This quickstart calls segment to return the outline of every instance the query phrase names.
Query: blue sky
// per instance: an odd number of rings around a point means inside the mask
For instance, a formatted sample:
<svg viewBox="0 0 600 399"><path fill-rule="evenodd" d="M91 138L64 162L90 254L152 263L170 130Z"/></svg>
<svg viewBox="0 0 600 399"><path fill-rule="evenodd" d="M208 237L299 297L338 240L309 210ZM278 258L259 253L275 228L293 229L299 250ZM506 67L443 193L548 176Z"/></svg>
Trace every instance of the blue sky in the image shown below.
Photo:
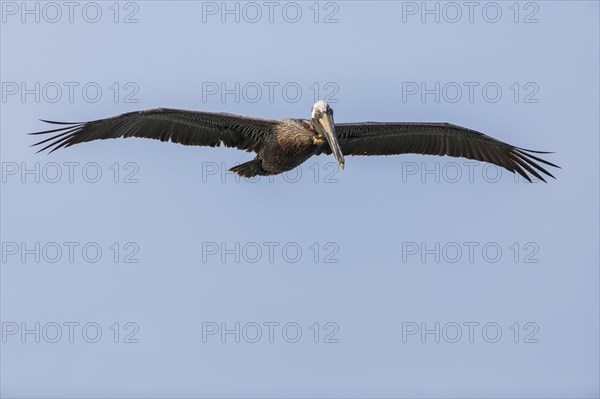
<svg viewBox="0 0 600 399"><path fill-rule="evenodd" d="M72 8L41 3L1 2L1 243L2 396L10 397L314 396L425 397L597 397L599 364L598 180L599 84L598 3L589 1L491 2L462 3L380 2L309 2L241 3L144 1L77 3ZM233 149L194 148L139 139L87 143L50 154L34 154L30 132L47 128L39 119L92 120L140 109L163 107L219 111L273 118L307 117L317 98L326 98L335 110L335 121L444 121L474 129L520 147L557 152L546 158L562 166L548 184L528 184L499 169L463 159L417 156L346 158L346 170L338 171L332 156L312 158L297 170L276 178L239 181L225 170L253 156Z"/></svg>

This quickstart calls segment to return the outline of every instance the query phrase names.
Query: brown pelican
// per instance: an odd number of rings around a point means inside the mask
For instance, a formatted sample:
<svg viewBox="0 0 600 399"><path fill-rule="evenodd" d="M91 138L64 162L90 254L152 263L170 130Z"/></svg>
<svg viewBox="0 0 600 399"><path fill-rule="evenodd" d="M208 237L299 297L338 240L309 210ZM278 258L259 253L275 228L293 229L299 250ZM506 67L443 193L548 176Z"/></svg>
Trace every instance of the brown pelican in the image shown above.
<svg viewBox="0 0 600 399"><path fill-rule="evenodd" d="M70 123L41 120L50 124L66 125L59 128L30 134L58 133L33 145L49 143L38 152L48 149L52 152L60 148L94 140L127 137L140 137L174 142L179 144L216 147L222 144L257 154L253 160L229 169L245 178L259 175L275 175L295 168L314 155L333 154L341 168L344 168L344 155L387 155L411 153L462 157L491 163L519 174L531 182L530 174L545 182L542 174L553 177L540 163L555 167L557 166L534 155L548 153L529 150L513 146L476 131L446 123L387 123L371 122L334 124L333 111L325 101L318 101L312 108L310 120L300 119L269 120L223 113L214 113L160 108L127 113L120 115L88 122Z"/></svg>

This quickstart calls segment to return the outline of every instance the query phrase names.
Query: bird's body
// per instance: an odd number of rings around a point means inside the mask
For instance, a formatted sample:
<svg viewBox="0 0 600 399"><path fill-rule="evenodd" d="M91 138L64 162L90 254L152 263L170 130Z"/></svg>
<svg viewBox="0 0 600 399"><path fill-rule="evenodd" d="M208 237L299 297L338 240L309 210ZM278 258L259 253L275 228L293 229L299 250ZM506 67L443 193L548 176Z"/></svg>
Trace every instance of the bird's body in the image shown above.
<svg viewBox="0 0 600 399"><path fill-rule="evenodd" d="M161 108L127 113L109 118L80 123L48 122L67 126L33 134L58 133L53 136L36 144L48 143L41 151L52 148L50 152L82 142L121 137L138 137L170 141L185 145L216 146L223 145L257 153L252 161L235 166L231 170L244 177L279 174L295 168L314 155L333 154L343 169L345 155L389 155L409 153L453 156L489 162L521 175L530 181L530 174L545 182L542 174L554 177L538 163L558 167L532 154L543 152L527 150L507 144L481 133L448 123L384 123L374 122L333 124L333 110L325 102L319 101L312 108L311 119L285 119L277 120L253 118L223 113L212 113Z"/></svg>
<svg viewBox="0 0 600 399"><path fill-rule="evenodd" d="M279 174L293 169L301 164L314 155L325 142L324 140L320 139L317 132L308 122L300 120L284 119L274 126L272 134L267 137L261 147L257 152L256 161L259 161L265 173L258 173L264 175Z"/></svg>

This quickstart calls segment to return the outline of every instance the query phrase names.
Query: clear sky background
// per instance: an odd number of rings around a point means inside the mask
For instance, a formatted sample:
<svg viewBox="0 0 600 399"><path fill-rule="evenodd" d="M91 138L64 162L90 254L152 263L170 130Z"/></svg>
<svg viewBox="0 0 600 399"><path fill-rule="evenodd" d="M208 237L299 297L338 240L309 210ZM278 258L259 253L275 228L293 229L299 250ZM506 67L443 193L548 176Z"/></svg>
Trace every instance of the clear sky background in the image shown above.
<svg viewBox="0 0 600 399"><path fill-rule="evenodd" d="M366 2L228 3L225 13L220 2L160 1L77 3L72 7L29 2L25 13L20 2L2 2L1 38L1 256L1 392L4 397L200 397L204 396L351 397L598 397L599 351L599 170L599 5L595 1L477 2L473 5L436 3L407 2ZM459 159L410 155L389 157L347 157L345 170L338 171L331 156L310 159L300 170L270 179L239 181L225 170L254 156L231 149L196 148L139 139L86 143L50 154L35 154L31 132L49 128L37 119L84 121L159 106L262 116L308 118L315 97L329 99L337 121L445 121L475 129L517 146L557 152L546 158L562 166L548 184L529 184L497 169Z"/></svg>

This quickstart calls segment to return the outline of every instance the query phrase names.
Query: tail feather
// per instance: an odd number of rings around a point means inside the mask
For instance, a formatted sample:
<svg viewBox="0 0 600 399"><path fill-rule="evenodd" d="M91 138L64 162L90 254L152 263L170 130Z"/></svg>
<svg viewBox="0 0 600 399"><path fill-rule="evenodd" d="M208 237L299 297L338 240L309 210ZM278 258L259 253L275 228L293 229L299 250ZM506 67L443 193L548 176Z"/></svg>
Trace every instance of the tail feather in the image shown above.
<svg viewBox="0 0 600 399"><path fill-rule="evenodd" d="M263 176L273 175L274 173L267 171L263 169L261 160L257 159L235 166L230 169L229 170L241 176L246 178L250 178L258 175Z"/></svg>

